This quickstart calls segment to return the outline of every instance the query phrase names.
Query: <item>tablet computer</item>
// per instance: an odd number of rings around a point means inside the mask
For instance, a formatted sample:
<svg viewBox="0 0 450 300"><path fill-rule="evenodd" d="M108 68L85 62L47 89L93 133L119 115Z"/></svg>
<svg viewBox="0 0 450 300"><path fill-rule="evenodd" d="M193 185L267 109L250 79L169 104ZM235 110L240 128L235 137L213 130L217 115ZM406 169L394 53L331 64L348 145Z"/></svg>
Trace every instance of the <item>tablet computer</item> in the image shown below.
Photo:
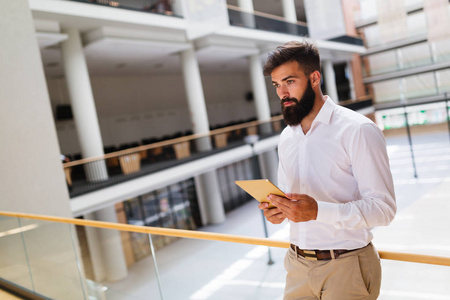
<svg viewBox="0 0 450 300"><path fill-rule="evenodd" d="M268 195L272 194L284 197L287 197L281 190L268 179L260 179L258 180L243 180L235 181L235 183L249 194L255 199L262 203L263 202L269 203L269 208L273 208L275 207L267 198Z"/></svg>

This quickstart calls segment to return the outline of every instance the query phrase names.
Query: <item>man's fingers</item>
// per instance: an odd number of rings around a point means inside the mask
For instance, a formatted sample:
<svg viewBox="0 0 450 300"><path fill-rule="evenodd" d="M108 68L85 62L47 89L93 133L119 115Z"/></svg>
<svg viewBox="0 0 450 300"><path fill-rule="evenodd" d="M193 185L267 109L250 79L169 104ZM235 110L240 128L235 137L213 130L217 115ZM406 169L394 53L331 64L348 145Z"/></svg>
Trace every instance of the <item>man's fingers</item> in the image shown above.
<svg viewBox="0 0 450 300"><path fill-rule="evenodd" d="M281 214L282 212L277 208L272 208L270 209L265 209L264 211L264 215L269 218L270 217L271 217L277 214Z"/></svg>
<svg viewBox="0 0 450 300"><path fill-rule="evenodd" d="M265 202L261 203L258 205L258 208L263 210L268 208L269 206L269 204Z"/></svg>
<svg viewBox="0 0 450 300"><path fill-rule="evenodd" d="M269 195L268 199L276 206L283 210L289 210L291 207L292 201L283 197L281 197L274 195Z"/></svg>

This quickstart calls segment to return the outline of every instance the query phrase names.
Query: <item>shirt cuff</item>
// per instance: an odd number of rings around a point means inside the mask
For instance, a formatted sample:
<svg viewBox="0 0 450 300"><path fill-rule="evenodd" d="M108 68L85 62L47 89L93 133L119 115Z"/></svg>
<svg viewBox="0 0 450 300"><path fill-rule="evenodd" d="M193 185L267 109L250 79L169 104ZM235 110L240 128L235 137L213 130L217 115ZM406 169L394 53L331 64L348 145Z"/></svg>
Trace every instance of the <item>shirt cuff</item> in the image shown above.
<svg viewBox="0 0 450 300"><path fill-rule="evenodd" d="M317 201L318 207L318 212L317 216L316 221L327 224L334 225L337 223L339 214L340 212L340 208L339 204L320 201Z"/></svg>

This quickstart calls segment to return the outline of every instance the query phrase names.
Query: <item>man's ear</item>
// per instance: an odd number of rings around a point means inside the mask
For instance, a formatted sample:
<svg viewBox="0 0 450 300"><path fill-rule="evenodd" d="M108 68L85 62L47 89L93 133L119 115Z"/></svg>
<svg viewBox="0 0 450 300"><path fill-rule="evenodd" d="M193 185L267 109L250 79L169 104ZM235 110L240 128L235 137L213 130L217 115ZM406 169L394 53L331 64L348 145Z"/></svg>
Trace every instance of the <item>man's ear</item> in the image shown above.
<svg viewBox="0 0 450 300"><path fill-rule="evenodd" d="M310 79L312 87L317 87L315 86L320 85L321 81L321 76L320 72L316 70L317 71L312 72L309 77L310 77Z"/></svg>

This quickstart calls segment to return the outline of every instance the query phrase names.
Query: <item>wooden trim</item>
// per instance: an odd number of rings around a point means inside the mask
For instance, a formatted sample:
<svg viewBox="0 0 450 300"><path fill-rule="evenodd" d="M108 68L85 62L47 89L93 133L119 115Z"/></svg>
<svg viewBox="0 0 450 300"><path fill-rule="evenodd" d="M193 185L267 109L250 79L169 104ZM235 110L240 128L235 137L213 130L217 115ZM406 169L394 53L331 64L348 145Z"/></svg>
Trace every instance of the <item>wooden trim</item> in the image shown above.
<svg viewBox="0 0 450 300"><path fill-rule="evenodd" d="M233 131L238 129L242 129L262 124L278 121L283 119L282 115L273 117L267 121L254 121L218 129L203 133L194 134L190 135L159 142L153 143L149 145L144 145L132 148L109 153L104 155L95 157L87 158L70 162L63 163L63 167L66 168L88 163L107 159L116 157L124 155L132 154L138 152L145 151L156 148L161 147L169 146L188 141L195 140L195 139Z"/></svg>
<svg viewBox="0 0 450 300"><path fill-rule="evenodd" d="M446 266L450 266L450 257L446 257L434 256L416 254L406 253L392 252L384 251L378 251L381 259L401 261L408 262L420 263L437 265Z"/></svg>
<svg viewBox="0 0 450 300"><path fill-rule="evenodd" d="M266 238L260 238L214 233L176 229L141 226L113 223L98 221L87 220L49 216L31 214L8 212L0 211L0 216L23 218L62 223L66 223L70 224L100 228L112 229L116 230L168 236L186 238L209 240L255 245L283 248L289 248L290 243L285 241L274 240ZM379 255L383 259L438 265L445 266L450 266L450 257L445 257L403 253L383 251L379 251Z"/></svg>
<svg viewBox="0 0 450 300"><path fill-rule="evenodd" d="M88 220L39 215L31 214L7 212L0 211L0 216L14 217L61 223L66 223L76 225L117 230L124 231L168 236L177 237L230 242L254 245L260 245L274 247L285 248L289 248L290 242L273 240L265 238L260 238L240 236L225 234L212 233L206 232L177 229L142 226L114 223L99 221Z"/></svg>

